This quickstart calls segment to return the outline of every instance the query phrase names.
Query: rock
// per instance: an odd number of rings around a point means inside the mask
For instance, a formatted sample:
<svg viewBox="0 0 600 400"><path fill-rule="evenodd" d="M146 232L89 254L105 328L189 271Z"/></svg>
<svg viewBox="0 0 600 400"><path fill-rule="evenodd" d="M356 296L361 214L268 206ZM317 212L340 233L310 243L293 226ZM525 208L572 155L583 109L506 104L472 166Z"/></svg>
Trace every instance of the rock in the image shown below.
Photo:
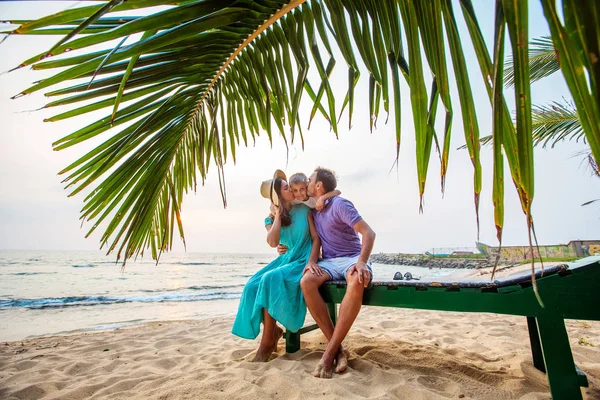
<svg viewBox="0 0 600 400"><path fill-rule="evenodd" d="M441 268L476 269L489 267L493 266L493 261L486 259L477 259L469 258L463 259L459 258L435 257L421 255L399 254L391 254L380 253L371 256L371 262L384 264L397 265L416 266L434 268Z"/></svg>

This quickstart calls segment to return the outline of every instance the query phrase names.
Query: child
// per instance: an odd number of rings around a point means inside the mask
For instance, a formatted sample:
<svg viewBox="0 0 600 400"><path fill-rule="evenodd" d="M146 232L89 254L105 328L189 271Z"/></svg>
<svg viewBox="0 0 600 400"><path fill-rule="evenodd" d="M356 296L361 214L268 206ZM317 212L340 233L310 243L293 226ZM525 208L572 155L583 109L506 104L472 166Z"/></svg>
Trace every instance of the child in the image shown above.
<svg viewBox="0 0 600 400"><path fill-rule="evenodd" d="M296 200L292 200L292 205L297 204L304 204L312 209L322 210L327 199L341 195L340 190L335 190L327 193L317 199L313 197L309 197L307 191L308 183L308 179L306 175L302 173L295 173L290 178L288 183ZM286 245L279 244L277 247L277 253L281 255L286 253L288 249ZM272 205L270 217L274 219L274 206Z"/></svg>
<svg viewBox="0 0 600 400"><path fill-rule="evenodd" d="M326 200L335 196L341 195L341 191L337 190L327 193L319 198L309 197L307 193L308 181L307 176L302 173L294 173L289 180L289 184L295 199L291 204L304 204L313 209L321 210L324 206Z"/></svg>

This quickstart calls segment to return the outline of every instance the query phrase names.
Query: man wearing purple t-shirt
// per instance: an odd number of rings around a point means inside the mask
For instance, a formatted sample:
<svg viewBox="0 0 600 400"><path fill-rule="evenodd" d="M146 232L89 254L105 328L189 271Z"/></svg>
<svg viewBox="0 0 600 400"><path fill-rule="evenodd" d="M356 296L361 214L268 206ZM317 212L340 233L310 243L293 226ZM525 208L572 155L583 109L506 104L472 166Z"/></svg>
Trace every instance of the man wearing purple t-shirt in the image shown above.
<svg viewBox="0 0 600 400"><path fill-rule="evenodd" d="M372 279L372 271L368 262L376 234L363 219L350 201L337 196L326 200L323 210L312 210L317 232L321 241L323 258L317 262L309 261L301 281L301 286L308 309L329 342L325 351L313 374L316 378L332 378L335 363L335 372L343 372L347 366L347 356L341 345L361 308L364 289ZM328 280L347 280L347 290L339 309L339 314L335 328L330 318L327 307L319 292L319 287ZM308 180L308 196L317 197L336 189L337 183L334 172L318 167ZM358 234L362 235L362 244Z"/></svg>

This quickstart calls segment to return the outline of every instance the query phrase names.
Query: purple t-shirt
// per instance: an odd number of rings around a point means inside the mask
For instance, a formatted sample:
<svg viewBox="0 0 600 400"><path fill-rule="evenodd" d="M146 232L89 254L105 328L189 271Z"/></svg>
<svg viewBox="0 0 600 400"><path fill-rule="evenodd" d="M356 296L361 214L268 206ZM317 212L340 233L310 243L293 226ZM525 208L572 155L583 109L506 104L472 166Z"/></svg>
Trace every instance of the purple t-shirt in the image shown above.
<svg viewBox="0 0 600 400"><path fill-rule="evenodd" d="M327 259L331 258L357 256L360 254L362 248L360 239L357 232L352 227L362 219L355 207L351 202L338 196L326 200L323 210L318 211L317 209L312 210L317 232L320 238L322 245L323 258Z"/></svg>

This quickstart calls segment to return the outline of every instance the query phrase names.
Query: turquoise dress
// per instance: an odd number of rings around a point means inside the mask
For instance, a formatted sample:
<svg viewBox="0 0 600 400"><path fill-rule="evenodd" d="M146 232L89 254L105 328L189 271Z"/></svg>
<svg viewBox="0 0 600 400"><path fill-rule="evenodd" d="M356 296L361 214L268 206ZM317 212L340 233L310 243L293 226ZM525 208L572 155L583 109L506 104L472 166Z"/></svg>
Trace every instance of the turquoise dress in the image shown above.
<svg viewBox="0 0 600 400"><path fill-rule="evenodd" d="M280 237L280 243L288 246L287 252L281 255L250 278L244 288L236 317L232 329L232 333L243 338L250 339L256 338L260 332L260 325L263 320L263 307L277 321L290 331L296 332L303 326L306 313L306 304L300 286L301 277L309 258L312 246L312 241L309 230L308 215L310 209L306 206L302 204L292 206L290 213L292 224L281 228ZM264 225L270 225L273 221L267 217Z"/></svg>

